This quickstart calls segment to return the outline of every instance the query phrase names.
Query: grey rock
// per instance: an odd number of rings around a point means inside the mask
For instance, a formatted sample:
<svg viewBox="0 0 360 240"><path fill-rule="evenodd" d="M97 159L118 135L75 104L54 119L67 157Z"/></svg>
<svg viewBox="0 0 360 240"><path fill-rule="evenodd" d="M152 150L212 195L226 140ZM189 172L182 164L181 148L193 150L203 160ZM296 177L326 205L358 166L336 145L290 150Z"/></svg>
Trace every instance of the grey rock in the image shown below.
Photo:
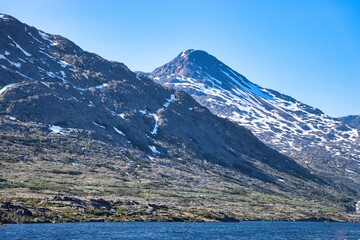
<svg viewBox="0 0 360 240"><path fill-rule="evenodd" d="M360 130L360 115L351 115L347 116L338 118L338 120L351 127L356 128L359 130Z"/></svg>

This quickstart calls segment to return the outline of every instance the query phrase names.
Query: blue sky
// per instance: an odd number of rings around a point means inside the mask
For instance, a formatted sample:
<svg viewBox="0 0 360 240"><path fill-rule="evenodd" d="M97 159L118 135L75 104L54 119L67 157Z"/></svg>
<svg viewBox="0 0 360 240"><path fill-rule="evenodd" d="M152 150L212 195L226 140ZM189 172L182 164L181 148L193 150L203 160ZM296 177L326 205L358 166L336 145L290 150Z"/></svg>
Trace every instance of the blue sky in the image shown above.
<svg viewBox="0 0 360 240"><path fill-rule="evenodd" d="M62 35L70 39L84 49L98 54L108 59L123 62L132 70L150 71L168 62L183 50L190 49L200 49L206 51L245 76L251 81L264 87L271 88L291 96L307 104L319 108L331 116L340 116L360 113L360 1L342 0L225 0L117 0L98 1L68 0L0 0L0 12L9 14L28 24L50 33Z"/></svg>

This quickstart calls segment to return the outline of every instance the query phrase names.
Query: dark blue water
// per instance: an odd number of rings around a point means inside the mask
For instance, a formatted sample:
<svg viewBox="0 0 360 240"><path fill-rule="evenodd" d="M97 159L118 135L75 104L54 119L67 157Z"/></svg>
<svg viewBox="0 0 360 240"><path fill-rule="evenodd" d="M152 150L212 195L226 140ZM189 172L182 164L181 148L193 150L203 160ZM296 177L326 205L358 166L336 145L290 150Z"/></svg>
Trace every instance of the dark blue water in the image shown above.
<svg viewBox="0 0 360 240"><path fill-rule="evenodd" d="M212 239L261 240L327 240L333 239L340 240L360 240L360 223L331 223L305 222L240 222L238 223L75 223L53 224L40 224L8 225L0 228L0 240L61 240L65 239L96 240L118 239L133 240L160 239L172 240L189 239L193 239L208 240Z"/></svg>

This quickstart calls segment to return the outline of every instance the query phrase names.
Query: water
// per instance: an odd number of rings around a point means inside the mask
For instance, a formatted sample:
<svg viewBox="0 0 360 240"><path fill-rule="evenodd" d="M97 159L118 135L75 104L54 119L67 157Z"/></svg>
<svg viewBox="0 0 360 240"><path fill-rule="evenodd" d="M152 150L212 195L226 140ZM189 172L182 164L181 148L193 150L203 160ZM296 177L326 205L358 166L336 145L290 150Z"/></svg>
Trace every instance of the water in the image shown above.
<svg viewBox="0 0 360 240"><path fill-rule="evenodd" d="M213 239L230 240L234 239L239 240L308 240L326 240L335 239L360 240L360 223L293 222L250 222L228 223L138 223L74 223L52 224L30 224L8 225L4 227L0 227L0 240L25 240L29 239L34 240L98 240L108 240L121 239L128 240L161 239L172 240L191 239L208 240Z"/></svg>

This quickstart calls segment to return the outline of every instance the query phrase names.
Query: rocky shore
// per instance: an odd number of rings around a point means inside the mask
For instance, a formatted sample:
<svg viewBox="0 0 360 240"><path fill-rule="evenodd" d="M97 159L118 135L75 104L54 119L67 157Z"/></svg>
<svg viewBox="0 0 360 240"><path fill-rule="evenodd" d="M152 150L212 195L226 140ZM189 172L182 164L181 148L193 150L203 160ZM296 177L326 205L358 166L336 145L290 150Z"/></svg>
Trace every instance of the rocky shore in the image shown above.
<svg viewBox="0 0 360 240"><path fill-rule="evenodd" d="M97 199L82 200L78 198L63 196L55 196L51 199L19 199L15 201L6 201L0 204L0 215L3 223L45 223L68 222L112 222L135 221L147 221L151 222L166 221L182 222L186 221L193 222L203 222L218 221L222 222L237 221L239 220L222 212L216 212L209 210L194 208L186 208L163 205L152 204L150 203L146 204L135 201L128 200L120 201L107 201L101 198Z"/></svg>
<svg viewBox="0 0 360 240"><path fill-rule="evenodd" d="M5 201L0 204L0 213L1 225L5 224L24 223L51 223L74 222L131 222L135 221L158 222L226 222L249 221L340 221L359 222L359 217L355 215L346 217L342 216L330 216L324 217L316 216L304 218L290 218L286 216L277 216L269 214L257 216L258 217L251 216L247 217L218 211L193 207L176 207L163 204L145 203L132 200L125 200L109 201L102 199L91 199L85 200L68 196L61 196L57 195L52 198L38 199L20 199L9 201Z"/></svg>

